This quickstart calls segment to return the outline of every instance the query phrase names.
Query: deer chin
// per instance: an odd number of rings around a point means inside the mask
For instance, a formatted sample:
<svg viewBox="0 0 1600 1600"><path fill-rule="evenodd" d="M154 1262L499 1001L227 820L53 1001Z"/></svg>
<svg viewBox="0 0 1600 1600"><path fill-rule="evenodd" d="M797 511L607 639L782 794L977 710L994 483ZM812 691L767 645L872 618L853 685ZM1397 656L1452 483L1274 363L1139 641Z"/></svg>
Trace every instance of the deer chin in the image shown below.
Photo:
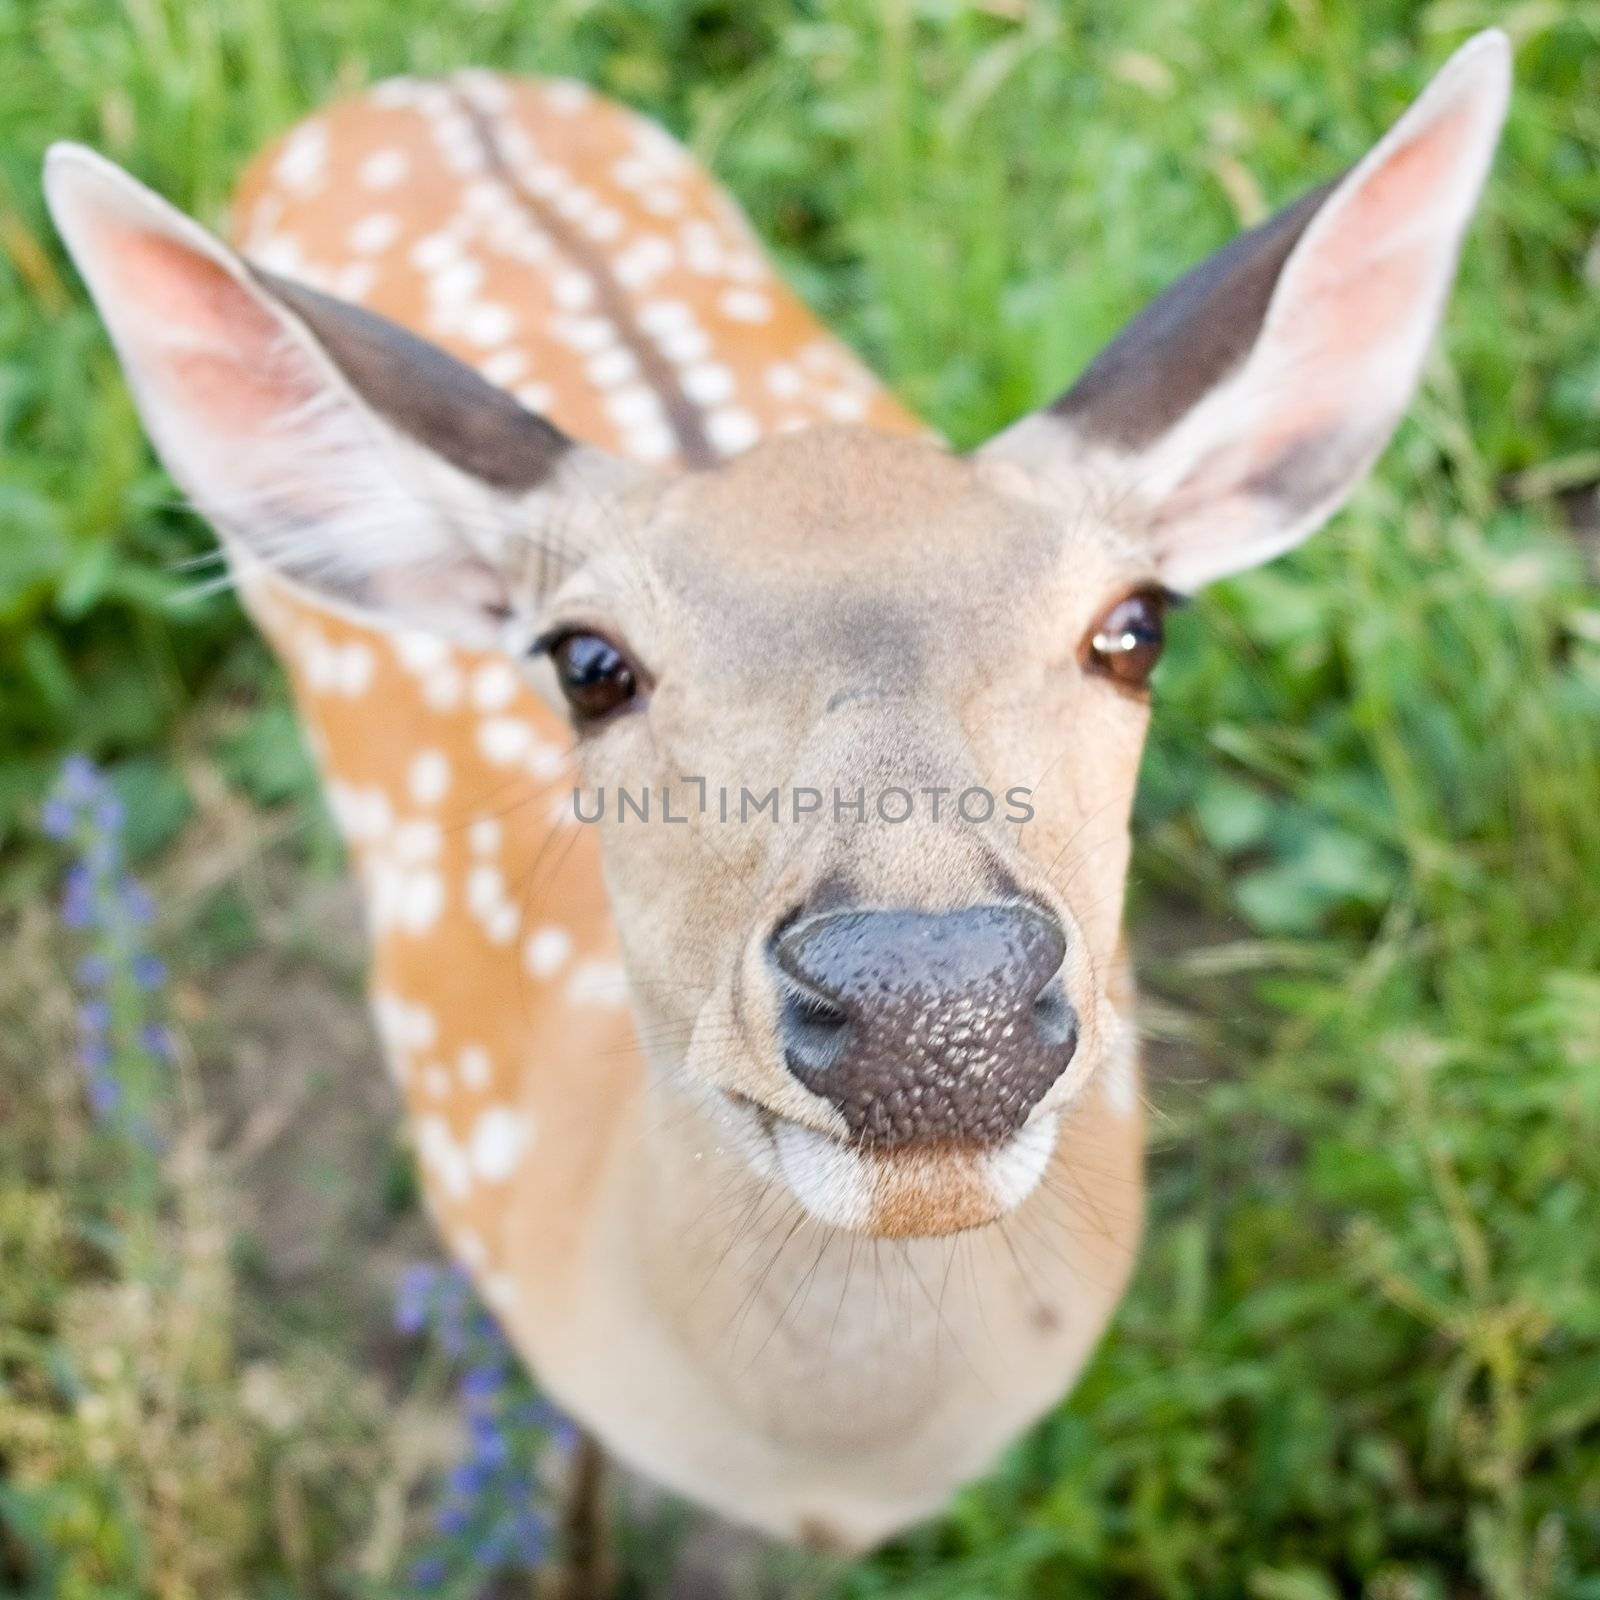
<svg viewBox="0 0 1600 1600"><path fill-rule="evenodd" d="M756 1164L770 1180L782 1183L811 1217L826 1225L883 1239L945 1236L991 1224L1016 1210L1035 1191L1055 1151L1062 1121L1058 1111L1041 1112L1003 1142L987 1146L952 1144L893 1149L847 1144L830 1135L768 1113L761 1114L766 1159Z"/></svg>

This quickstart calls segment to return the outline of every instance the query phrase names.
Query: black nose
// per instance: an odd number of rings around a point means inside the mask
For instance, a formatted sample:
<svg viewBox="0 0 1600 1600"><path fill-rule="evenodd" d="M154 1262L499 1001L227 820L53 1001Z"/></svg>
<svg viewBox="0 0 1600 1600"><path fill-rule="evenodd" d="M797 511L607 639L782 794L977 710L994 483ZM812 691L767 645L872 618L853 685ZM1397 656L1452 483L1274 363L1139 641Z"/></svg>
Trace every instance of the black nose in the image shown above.
<svg viewBox="0 0 1600 1600"><path fill-rule="evenodd" d="M994 1143L1015 1131L1066 1067L1077 1043L1077 1022L1059 975L1067 943L1058 921L1030 904L983 904L944 914L901 910L843 910L799 918L778 931L768 948L779 993L780 1032L789 1069L802 1084L838 1107L855 1138L874 1145L899 1146L947 1141Z"/></svg>

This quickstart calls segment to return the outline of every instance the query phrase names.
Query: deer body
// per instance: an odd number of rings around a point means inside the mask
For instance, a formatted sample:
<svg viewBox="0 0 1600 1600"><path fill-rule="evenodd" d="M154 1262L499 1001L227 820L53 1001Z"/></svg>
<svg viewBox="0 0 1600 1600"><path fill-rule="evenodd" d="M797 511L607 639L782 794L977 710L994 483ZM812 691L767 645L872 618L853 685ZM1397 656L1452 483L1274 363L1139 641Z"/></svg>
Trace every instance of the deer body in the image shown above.
<svg viewBox="0 0 1600 1600"><path fill-rule="evenodd" d="M243 262L95 158L69 151L52 170L51 204L109 320L162 454L227 535L243 592L283 659L368 901L375 1008L437 1224L551 1394L625 1460L681 1492L781 1537L859 1549L930 1513L1071 1385L1123 1290L1140 1232L1142 1124L1120 906L1158 595L1262 559L1312 530L1382 445L1414 380L1505 103L1503 42L1473 44L1361 168L1219 255L1116 341L1069 394L970 460L948 456L775 279L729 201L660 130L576 85L475 73L382 85L292 130L246 177L234 217ZM850 826L815 811L784 826L706 814L705 793L985 789L1029 794L1027 819L919 816L910 827ZM574 821L576 784L650 789L687 824ZM553 669L574 721L548 708Z"/></svg>
<svg viewBox="0 0 1600 1600"><path fill-rule="evenodd" d="M369 890L377 1016L412 1119L430 1211L551 1393L632 1465L736 1518L784 1536L862 1545L932 1510L1065 1388L1102 1328L1132 1262L1140 1204L1139 1104L1131 1041L1074 1123L1097 1175L1098 1199L1042 1189L1009 1235L881 1243L834 1235L772 1197L737 1154L734 1134L647 1070L595 858L593 830L573 823L570 733L500 657L364 626L264 577L246 592L289 669L335 808ZM779 430L855 419L906 434L919 427L773 276L729 200L654 126L574 84L464 74L449 84L388 84L305 123L261 158L240 186L235 230L246 257L388 315L508 386L571 434L641 459L696 465Z"/></svg>

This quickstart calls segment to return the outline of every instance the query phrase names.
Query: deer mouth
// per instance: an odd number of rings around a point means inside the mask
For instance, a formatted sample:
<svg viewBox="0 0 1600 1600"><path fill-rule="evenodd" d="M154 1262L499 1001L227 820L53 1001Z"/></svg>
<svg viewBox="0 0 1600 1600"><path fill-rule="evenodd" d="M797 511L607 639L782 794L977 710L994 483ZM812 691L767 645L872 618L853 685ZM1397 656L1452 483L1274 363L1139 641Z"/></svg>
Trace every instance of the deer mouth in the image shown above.
<svg viewBox="0 0 1600 1600"><path fill-rule="evenodd" d="M1054 1110L1038 1113L1014 1133L994 1143L944 1142L910 1146L887 1146L848 1141L784 1117L741 1097L760 1129L761 1152L755 1163L761 1174L783 1185L812 1219L831 1227L881 1238L941 1237L995 1223L1020 1207L1039 1186L1057 1149L1062 1115Z"/></svg>

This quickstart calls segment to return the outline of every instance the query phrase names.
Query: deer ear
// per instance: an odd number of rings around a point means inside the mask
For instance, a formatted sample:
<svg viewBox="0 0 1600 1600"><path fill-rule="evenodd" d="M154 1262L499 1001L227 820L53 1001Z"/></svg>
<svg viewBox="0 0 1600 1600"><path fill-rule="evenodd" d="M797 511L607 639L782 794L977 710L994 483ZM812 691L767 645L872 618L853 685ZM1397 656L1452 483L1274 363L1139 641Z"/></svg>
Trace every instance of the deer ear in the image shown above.
<svg viewBox="0 0 1600 1600"><path fill-rule="evenodd" d="M379 620L436 628L474 646L515 640L519 617L581 552L581 534L596 496L622 485L633 469L574 442L463 364L383 318L256 269L117 167L82 147L57 145L46 158L45 187L50 210L108 326L148 432L177 483L231 544L324 598Z"/></svg>
<svg viewBox="0 0 1600 1600"><path fill-rule="evenodd" d="M1135 319L1056 403L1013 426L986 446L984 454L1021 461L1048 481L1101 473L1131 507L1164 582L1182 591L1266 560L1306 538L1340 505L1386 444L1414 391L1455 270L1462 238L1485 180L1509 98L1509 46L1504 33L1489 29L1460 49L1390 132L1344 178L1315 190L1194 269Z"/></svg>

